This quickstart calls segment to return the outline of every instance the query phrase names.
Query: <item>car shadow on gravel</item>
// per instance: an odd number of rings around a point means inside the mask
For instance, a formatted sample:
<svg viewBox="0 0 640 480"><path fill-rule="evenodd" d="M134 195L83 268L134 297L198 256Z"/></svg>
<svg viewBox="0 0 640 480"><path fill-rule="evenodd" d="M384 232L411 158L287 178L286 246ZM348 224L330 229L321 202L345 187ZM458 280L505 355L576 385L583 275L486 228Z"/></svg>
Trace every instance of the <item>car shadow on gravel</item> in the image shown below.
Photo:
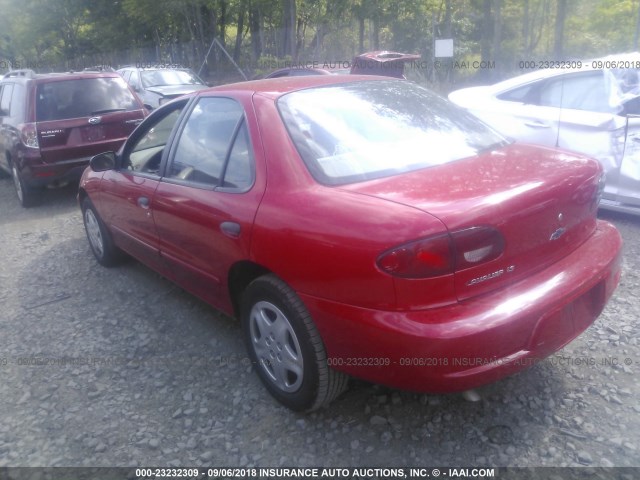
<svg viewBox="0 0 640 480"><path fill-rule="evenodd" d="M640 225L640 216L627 213L613 211L601 209L598 212L598 218L604 220L614 223L618 226L620 222L625 223L631 223L636 225Z"/></svg>
<svg viewBox="0 0 640 480"><path fill-rule="evenodd" d="M469 403L460 394L436 395L405 392L353 380L350 389L326 409L309 414L296 414L274 402L259 382L246 355L239 324L133 260L110 270L97 265L79 229L72 238L41 249L15 275L18 293L10 317L17 333L8 340L8 353L17 356L55 359L54 364L22 369L22 374L8 379L16 382L11 414L26 424L21 427L44 433L52 431L68 441L65 465L74 465L99 453L104 465L166 464L169 458L181 464L206 463L210 454L221 465L408 465L556 465L565 460L551 453L545 457L540 445L563 436L557 416L561 399L570 388L560 368L544 362L523 372L477 390L482 400ZM27 389L31 398L46 398L51 415L36 415L17 398ZM277 438L278 449L264 447ZM71 207L62 199L62 208Z"/></svg>

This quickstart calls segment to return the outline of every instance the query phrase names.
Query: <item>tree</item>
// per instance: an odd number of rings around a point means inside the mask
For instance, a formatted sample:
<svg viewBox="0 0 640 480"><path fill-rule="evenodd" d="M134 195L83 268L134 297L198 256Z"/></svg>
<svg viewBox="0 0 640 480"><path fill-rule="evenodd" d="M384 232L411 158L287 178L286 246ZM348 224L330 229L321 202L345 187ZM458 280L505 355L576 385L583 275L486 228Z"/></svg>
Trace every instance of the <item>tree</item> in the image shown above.
<svg viewBox="0 0 640 480"><path fill-rule="evenodd" d="M555 30L554 45L553 54L554 58L559 60L562 59L563 52L564 36L564 29L566 16L567 4L566 0L557 0L557 5L555 25Z"/></svg>
<svg viewBox="0 0 640 480"><path fill-rule="evenodd" d="M3 65L34 65L44 71L102 64L173 62L199 68L214 38L228 46L235 61L248 61L255 65L261 58L299 60L350 59L362 51L384 49L421 53L427 59L431 58L434 38L453 38L457 60L482 60L500 67L499 75L515 74L522 60L560 58L589 58L636 48L640 27L639 0L584 0L577 2L562 0L55 0L0 0L0 60ZM208 59L207 67L209 75L216 76L228 66L226 58L213 48ZM496 70L458 72L457 78L466 75L484 81L493 80Z"/></svg>

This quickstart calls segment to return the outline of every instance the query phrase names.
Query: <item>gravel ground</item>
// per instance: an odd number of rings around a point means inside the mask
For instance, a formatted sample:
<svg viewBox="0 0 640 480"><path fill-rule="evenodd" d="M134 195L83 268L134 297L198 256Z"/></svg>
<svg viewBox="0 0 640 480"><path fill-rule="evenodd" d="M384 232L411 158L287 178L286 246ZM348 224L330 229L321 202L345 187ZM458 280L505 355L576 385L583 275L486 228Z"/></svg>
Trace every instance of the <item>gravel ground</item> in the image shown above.
<svg viewBox="0 0 640 480"><path fill-rule="evenodd" d="M0 466L354 466L640 466L640 344L640 303L637 299L640 275L640 218L609 214L601 215L617 225L625 239L624 274L619 289L596 324L556 356L524 372L478 390L483 400L472 404L459 395L420 395L353 381L350 390L325 410L309 415L293 413L273 401L249 367L237 322L219 313L133 260L115 269L103 269L93 259L86 240L73 186L46 192L44 205L29 210L18 206L9 178L0 180L0 242L2 249L0 272L0 399ZM37 358L40 365L27 364Z"/></svg>

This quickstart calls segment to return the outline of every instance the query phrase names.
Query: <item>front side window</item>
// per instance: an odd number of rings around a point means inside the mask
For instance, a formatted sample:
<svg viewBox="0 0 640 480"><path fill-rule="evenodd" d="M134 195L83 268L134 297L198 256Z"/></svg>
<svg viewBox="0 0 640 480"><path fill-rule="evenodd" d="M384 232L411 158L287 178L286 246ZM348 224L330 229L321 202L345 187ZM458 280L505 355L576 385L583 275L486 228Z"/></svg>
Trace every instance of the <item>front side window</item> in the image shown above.
<svg viewBox="0 0 640 480"><path fill-rule="evenodd" d="M92 116L119 111L126 111L139 109L140 107L124 81L121 77L107 77L103 78L91 78L70 80L54 81L39 84L37 88L36 115L38 121L58 120Z"/></svg>
<svg viewBox="0 0 640 480"><path fill-rule="evenodd" d="M123 167L130 171L155 175L159 175L161 163L162 155L171 133L180 115L182 109L185 103L184 102L176 106L176 107L154 123L148 125L145 132L127 148L124 154L124 158Z"/></svg>
<svg viewBox="0 0 640 480"><path fill-rule="evenodd" d="M166 174L166 178L213 187L223 187L245 189L253 183L253 161L243 109L241 105L232 99L215 97L205 97L200 99L191 112L178 141L173 159Z"/></svg>
<svg viewBox="0 0 640 480"><path fill-rule="evenodd" d="M302 90L287 94L278 100L278 107L291 137L312 175L321 183L336 185L389 176L455 161L507 143L505 139L471 115L426 89L402 80L359 82Z"/></svg>

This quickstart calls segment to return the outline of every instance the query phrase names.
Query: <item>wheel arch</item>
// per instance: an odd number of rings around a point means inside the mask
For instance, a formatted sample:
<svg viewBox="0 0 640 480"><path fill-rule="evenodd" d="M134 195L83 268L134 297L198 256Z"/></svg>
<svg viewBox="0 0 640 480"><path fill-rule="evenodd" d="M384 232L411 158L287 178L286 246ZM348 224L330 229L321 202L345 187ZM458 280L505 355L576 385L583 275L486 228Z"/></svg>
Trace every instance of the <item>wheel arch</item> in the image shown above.
<svg viewBox="0 0 640 480"><path fill-rule="evenodd" d="M83 187L79 187L77 196L78 202L78 203L81 207L84 200L84 199L88 197L88 193L86 191Z"/></svg>
<svg viewBox="0 0 640 480"><path fill-rule="evenodd" d="M241 299L242 294L250 283L261 276L272 273L269 269L252 261L246 260L242 260L234 264L230 269L228 275L228 284L229 294L232 304L234 315L238 318L240 317Z"/></svg>
<svg viewBox="0 0 640 480"><path fill-rule="evenodd" d="M10 170L11 170L13 162L12 156L10 151L7 149L5 152L6 164L9 169Z"/></svg>

